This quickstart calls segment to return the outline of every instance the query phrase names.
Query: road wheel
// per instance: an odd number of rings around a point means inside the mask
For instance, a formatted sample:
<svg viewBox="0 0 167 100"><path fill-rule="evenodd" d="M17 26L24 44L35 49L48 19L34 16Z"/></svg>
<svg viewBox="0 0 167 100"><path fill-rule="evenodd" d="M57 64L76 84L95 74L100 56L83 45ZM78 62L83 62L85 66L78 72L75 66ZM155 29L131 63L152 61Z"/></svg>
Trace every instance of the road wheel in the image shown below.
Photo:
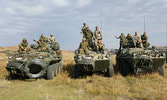
<svg viewBox="0 0 167 100"><path fill-rule="evenodd" d="M58 67L58 72L60 72L61 71L61 67L59 65Z"/></svg>
<svg viewBox="0 0 167 100"><path fill-rule="evenodd" d="M79 78L79 73L77 64L76 66L75 64L74 71L75 78Z"/></svg>
<svg viewBox="0 0 167 100"><path fill-rule="evenodd" d="M8 75L9 80L14 80L16 77L17 76L11 73L9 73L9 77Z"/></svg>
<svg viewBox="0 0 167 100"><path fill-rule="evenodd" d="M55 76L57 76L58 72L58 70L55 66L54 75Z"/></svg>
<svg viewBox="0 0 167 100"><path fill-rule="evenodd" d="M139 73L140 70L137 66L136 69L135 76L138 77L140 76L140 71Z"/></svg>
<svg viewBox="0 0 167 100"><path fill-rule="evenodd" d="M164 76L165 74L165 69L164 64L161 68L160 67L158 71L159 75L160 75Z"/></svg>
<svg viewBox="0 0 167 100"><path fill-rule="evenodd" d="M109 77L113 77L115 73L114 74L114 70L113 65L110 65L108 69L107 67L107 71L105 76Z"/></svg>
<svg viewBox="0 0 167 100"><path fill-rule="evenodd" d="M47 79L49 80L54 78L55 70L54 72L54 67L52 66L48 66L47 73Z"/></svg>

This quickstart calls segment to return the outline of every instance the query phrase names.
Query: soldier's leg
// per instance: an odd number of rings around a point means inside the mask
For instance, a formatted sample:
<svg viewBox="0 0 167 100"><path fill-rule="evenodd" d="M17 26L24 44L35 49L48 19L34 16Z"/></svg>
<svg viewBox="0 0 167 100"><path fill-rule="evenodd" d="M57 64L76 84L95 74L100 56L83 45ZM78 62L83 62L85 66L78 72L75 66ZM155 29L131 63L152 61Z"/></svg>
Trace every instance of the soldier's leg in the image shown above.
<svg viewBox="0 0 167 100"><path fill-rule="evenodd" d="M120 43L119 50L121 50L121 45Z"/></svg>
<svg viewBox="0 0 167 100"><path fill-rule="evenodd" d="M78 50L80 51L79 54L83 54L84 50L82 49Z"/></svg>
<svg viewBox="0 0 167 100"><path fill-rule="evenodd" d="M141 41L139 45L140 45L140 48L143 48L143 43Z"/></svg>
<svg viewBox="0 0 167 100"><path fill-rule="evenodd" d="M85 32L83 32L83 38L85 38Z"/></svg>
<svg viewBox="0 0 167 100"><path fill-rule="evenodd" d="M30 47L27 47L26 52L28 52L32 50Z"/></svg>
<svg viewBox="0 0 167 100"><path fill-rule="evenodd" d="M147 42L147 49L150 45L151 44Z"/></svg>
<svg viewBox="0 0 167 100"><path fill-rule="evenodd" d="M19 49L20 54L22 50L20 46Z"/></svg>
<svg viewBox="0 0 167 100"><path fill-rule="evenodd" d="M85 53L88 54L89 54L88 49L89 48L85 48Z"/></svg>
<svg viewBox="0 0 167 100"><path fill-rule="evenodd" d="M94 43L95 41L95 46L97 46L97 39L95 39L95 40Z"/></svg>

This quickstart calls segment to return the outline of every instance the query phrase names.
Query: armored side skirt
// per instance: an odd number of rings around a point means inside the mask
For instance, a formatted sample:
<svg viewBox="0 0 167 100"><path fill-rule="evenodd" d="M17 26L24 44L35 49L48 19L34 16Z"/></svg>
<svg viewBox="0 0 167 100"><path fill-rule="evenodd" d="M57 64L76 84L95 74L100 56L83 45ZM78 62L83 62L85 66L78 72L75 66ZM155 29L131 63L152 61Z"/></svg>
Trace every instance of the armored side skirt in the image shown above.
<svg viewBox="0 0 167 100"><path fill-rule="evenodd" d="M77 67L78 65L78 70L83 71L93 72L92 71L94 72L99 71L105 71L110 65L110 60L97 60L93 62L88 60L86 60L84 61L78 62Z"/></svg>

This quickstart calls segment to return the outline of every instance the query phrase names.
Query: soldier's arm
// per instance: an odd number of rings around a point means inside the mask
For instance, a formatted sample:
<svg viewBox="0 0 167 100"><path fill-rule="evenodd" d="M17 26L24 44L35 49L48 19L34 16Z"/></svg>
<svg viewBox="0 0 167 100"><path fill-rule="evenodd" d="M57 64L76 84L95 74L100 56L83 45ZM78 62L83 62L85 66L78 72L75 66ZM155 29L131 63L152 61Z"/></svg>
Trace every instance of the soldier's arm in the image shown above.
<svg viewBox="0 0 167 100"><path fill-rule="evenodd" d="M29 43L27 41L27 47L25 47L25 51L28 47L29 49Z"/></svg>
<svg viewBox="0 0 167 100"><path fill-rule="evenodd" d="M81 28L81 30L80 34L84 33L83 32L83 28Z"/></svg>
<svg viewBox="0 0 167 100"><path fill-rule="evenodd" d="M23 49L22 43L21 42L18 46L22 49Z"/></svg>
<svg viewBox="0 0 167 100"><path fill-rule="evenodd" d="M103 34L100 30L101 38L103 38Z"/></svg>
<svg viewBox="0 0 167 100"><path fill-rule="evenodd" d="M96 37L95 36L96 34L94 30L93 37L94 41Z"/></svg>
<svg viewBox="0 0 167 100"><path fill-rule="evenodd" d="M121 37L115 36L116 39L119 39Z"/></svg>
<svg viewBox="0 0 167 100"><path fill-rule="evenodd" d="M146 35L146 40L147 42L148 38Z"/></svg>
<svg viewBox="0 0 167 100"><path fill-rule="evenodd" d="M48 38L46 36L45 38L45 42L48 42Z"/></svg>
<svg viewBox="0 0 167 100"><path fill-rule="evenodd" d="M56 38L54 38L54 42L56 42Z"/></svg>
<svg viewBox="0 0 167 100"><path fill-rule="evenodd" d="M49 36L48 38L48 42L51 43L50 38Z"/></svg>

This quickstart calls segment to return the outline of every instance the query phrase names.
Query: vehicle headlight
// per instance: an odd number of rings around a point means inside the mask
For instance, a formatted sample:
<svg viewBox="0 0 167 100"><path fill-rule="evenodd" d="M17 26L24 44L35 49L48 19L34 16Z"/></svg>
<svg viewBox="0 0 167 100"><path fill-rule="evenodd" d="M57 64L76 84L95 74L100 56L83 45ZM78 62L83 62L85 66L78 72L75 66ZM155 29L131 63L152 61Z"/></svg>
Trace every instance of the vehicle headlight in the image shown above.
<svg viewBox="0 0 167 100"><path fill-rule="evenodd" d="M165 53L160 54L163 56L165 56Z"/></svg>
<svg viewBox="0 0 167 100"><path fill-rule="evenodd" d="M9 55L9 59L12 59L14 57L10 56Z"/></svg>
<svg viewBox="0 0 167 100"><path fill-rule="evenodd" d="M108 58L111 56L108 54L105 56Z"/></svg>
<svg viewBox="0 0 167 100"><path fill-rule="evenodd" d="M42 57L44 56L39 56L40 59L44 58Z"/></svg>
<svg viewBox="0 0 167 100"><path fill-rule="evenodd" d="M79 53L77 49L75 52L75 54L78 54Z"/></svg>
<svg viewBox="0 0 167 100"><path fill-rule="evenodd" d="M136 54L134 53L131 55L136 56Z"/></svg>
<svg viewBox="0 0 167 100"><path fill-rule="evenodd" d="M17 60L22 60L23 58L22 57L18 57L18 58L15 59Z"/></svg>
<svg viewBox="0 0 167 100"><path fill-rule="evenodd" d="M81 56L78 56L79 59L81 59Z"/></svg>

